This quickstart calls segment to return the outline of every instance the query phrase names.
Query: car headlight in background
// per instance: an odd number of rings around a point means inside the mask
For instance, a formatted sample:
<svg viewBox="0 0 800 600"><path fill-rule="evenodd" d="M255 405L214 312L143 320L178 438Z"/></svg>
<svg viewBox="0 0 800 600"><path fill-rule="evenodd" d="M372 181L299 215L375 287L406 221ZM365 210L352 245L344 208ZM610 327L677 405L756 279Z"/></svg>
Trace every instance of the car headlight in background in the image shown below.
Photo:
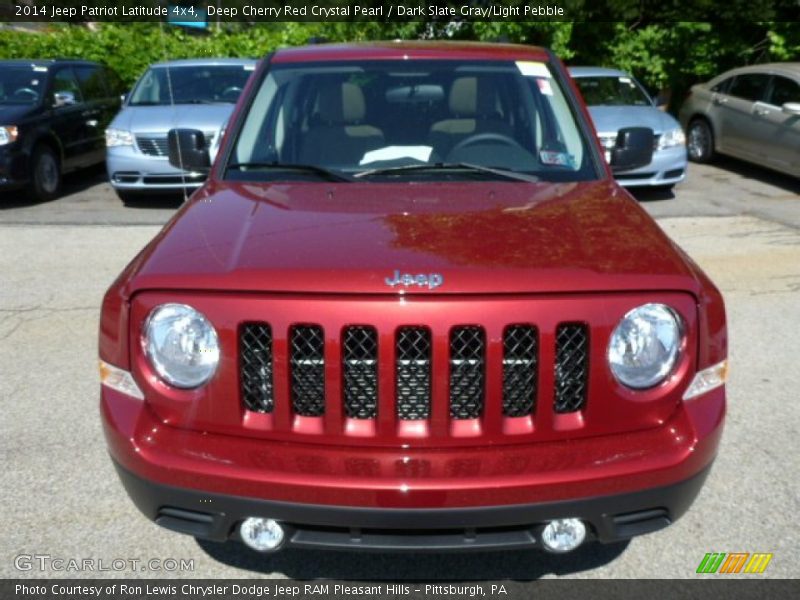
<svg viewBox="0 0 800 600"><path fill-rule="evenodd" d="M129 146L133 146L133 136L131 132L124 130L110 128L105 131L106 147Z"/></svg>
<svg viewBox="0 0 800 600"><path fill-rule="evenodd" d="M652 387L662 382L672 371L678 359L682 343L683 328L679 317L672 309L663 304L652 303L640 306L628 312L613 331L608 348L608 361L614 375L618 381L629 388L644 389Z"/></svg>
<svg viewBox="0 0 800 600"><path fill-rule="evenodd" d="M0 146L5 145L12 143L17 140L18 136L18 128L15 126L0 126Z"/></svg>
<svg viewBox="0 0 800 600"><path fill-rule="evenodd" d="M207 382L215 373L219 360L220 353L217 334L213 326L200 312L185 304L164 304L153 309L146 322L142 342L146 354L152 366L161 378L173 386L186 389L197 387Z"/></svg>
<svg viewBox="0 0 800 600"><path fill-rule="evenodd" d="M685 135L682 129L680 127L664 132L659 138L657 150L663 150L669 148L680 146L685 146L686 140Z"/></svg>

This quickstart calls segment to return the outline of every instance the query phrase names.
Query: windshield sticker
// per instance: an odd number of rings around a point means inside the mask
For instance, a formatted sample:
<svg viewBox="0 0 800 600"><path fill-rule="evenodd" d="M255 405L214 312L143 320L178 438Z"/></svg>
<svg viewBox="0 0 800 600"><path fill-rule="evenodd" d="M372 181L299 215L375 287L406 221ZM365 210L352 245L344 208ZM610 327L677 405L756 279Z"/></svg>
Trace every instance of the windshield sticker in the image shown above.
<svg viewBox="0 0 800 600"><path fill-rule="evenodd" d="M547 78L551 77L550 73L545 64L541 62L525 61L516 61L516 65L518 69L523 76L543 77Z"/></svg>
<svg viewBox="0 0 800 600"><path fill-rule="evenodd" d="M559 166L574 168L575 166L575 159L573 155L567 153L543 150L540 153L540 160L544 165Z"/></svg>
<svg viewBox="0 0 800 600"><path fill-rule="evenodd" d="M254 71L255 69L255 65L244 65L243 68L246 71Z"/></svg>
<svg viewBox="0 0 800 600"><path fill-rule="evenodd" d="M552 96L553 92L551 84L549 79L539 78L536 79L540 92L544 95Z"/></svg>
<svg viewBox="0 0 800 600"><path fill-rule="evenodd" d="M393 160L404 158L409 158L424 162L428 162L433 149L431 146L389 146L379 149L367 152L358 164L363 165L378 161Z"/></svg>
<svg viewBox="0 0 800 600"><path fill-rule="evenodd" d="M47 72L48 70L48 68L47 67L37 66L33 66L33 71L38 72Z"/></svg>
<svg viewBox="0 0 800 600"><path fill-rule="evenodd" d="M626 77L621 77L620 76L619 81L623 83L630 84L632 83L632 80L630 78Z"/></svg>

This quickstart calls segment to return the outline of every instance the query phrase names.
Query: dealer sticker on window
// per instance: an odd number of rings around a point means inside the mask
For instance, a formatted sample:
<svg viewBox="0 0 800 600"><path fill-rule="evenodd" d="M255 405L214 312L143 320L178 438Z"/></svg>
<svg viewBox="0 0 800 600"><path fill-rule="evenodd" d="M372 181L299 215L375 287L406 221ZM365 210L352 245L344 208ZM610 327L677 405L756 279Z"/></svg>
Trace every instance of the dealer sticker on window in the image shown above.
<svg viewBox="0 0 800 600"><path fill-rule="evenodd" d="M541 163L545 165L569 167L574 168L575 164L575 160L573 155L563 152L550 151L546 150L541 150L539 154Z"/></svg>
<svg viewBox="0 0 800 600"><path fill-rule="evenodd" d="M546 65L542 62L528 61L516 61L516 65L518 69L523 76L542 77L548 78L551 77L550 73Z"/></svg>

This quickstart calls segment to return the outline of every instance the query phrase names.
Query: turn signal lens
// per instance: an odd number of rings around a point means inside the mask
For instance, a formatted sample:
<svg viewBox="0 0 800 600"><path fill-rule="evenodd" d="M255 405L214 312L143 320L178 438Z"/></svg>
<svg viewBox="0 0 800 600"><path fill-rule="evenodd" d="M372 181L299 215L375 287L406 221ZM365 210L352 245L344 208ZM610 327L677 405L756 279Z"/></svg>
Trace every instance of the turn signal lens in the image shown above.
<svg viewBox="0 0 800 600"><path fill-rule="evenodd" d="M129 372L118 368L101 360L99 362L99 368L101 384L127 395L140 400L144 399L143 393L138 386Z"/></svg>
<svg viewBox="0 0 800 600"><path fill-rule="evenodd" d="M727 359L717 364L702 370L697 373L683 396L683 400L688 400L708 392L721 386L726 382L728 371L728 366Z"/></svg>

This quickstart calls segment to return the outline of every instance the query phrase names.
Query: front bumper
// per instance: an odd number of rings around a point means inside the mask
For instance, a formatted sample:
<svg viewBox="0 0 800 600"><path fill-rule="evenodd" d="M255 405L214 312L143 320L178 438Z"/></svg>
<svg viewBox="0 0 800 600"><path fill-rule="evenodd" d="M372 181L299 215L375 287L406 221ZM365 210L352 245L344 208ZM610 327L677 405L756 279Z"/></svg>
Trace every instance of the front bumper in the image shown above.
<svg viewBox="0 0 800 600"><path fill-rule="evenodd" d="M608 543L659 530L671 524L686 512L698 494L709 472L710 466L688 479L672 485L635 492L558 502L474 508L399 509L340 507L269 501L250 498L209 493L150 482L117 465L117 471L130 497L145 516L168 529L201 538L222 541L237 539L238 525L244 518L258 516L280 521L287 533L284 546L313 549L430 552L439 551L524 549L539 546L542 527L552 519L578 517L588 524L588 538Z"/></svg>
<svg viewBox="0 0 800 600"><path fill-rule="evenodd" d="M641 168L630 171L614 173L616 180L625 187L649 186L664 186L677 184L685 179L688 161L685 147L683 146L654 151L651 163Z"/></svg>
<svg viewBox="0 0 800 600"><path fill-rule="evenodd" d="M178 429L162 422L143 402L103 386L101 408L109 450L134 501L149 519L185 533L220 540L236 537L236 524L246 516L264 516L284 520L292 526L291 543L299 546L400 548L424 546L434 548L519 547L535 543L537 527L547 520L566 516L586 519L597 539L607 542L658 529L676 520L691 504L716 453L725 415L724 387L680 405L670 419L658 427L630 433L527 444L433 449L327 445L288 442ZM480 534L486 540L477 545L470 541Z"/></svg>
<svg viewBox="0 0 800 600"><path fill-rule="evenodd" d="M30 178L29 167L29 159L28 155L18 141L6 146L0 147L0 190L13 190L24 186L28 183Z"/></svg>
<svg viewBox="0 0 800 600"><path fill-rule="evenodd" d="M112 186L117 190L125 192L162 192L192 190L202 185L206 178L206 174L186 172L171 166L166 157L145 155L132 146L107 148L106 163L109 180Z"/></svg>

